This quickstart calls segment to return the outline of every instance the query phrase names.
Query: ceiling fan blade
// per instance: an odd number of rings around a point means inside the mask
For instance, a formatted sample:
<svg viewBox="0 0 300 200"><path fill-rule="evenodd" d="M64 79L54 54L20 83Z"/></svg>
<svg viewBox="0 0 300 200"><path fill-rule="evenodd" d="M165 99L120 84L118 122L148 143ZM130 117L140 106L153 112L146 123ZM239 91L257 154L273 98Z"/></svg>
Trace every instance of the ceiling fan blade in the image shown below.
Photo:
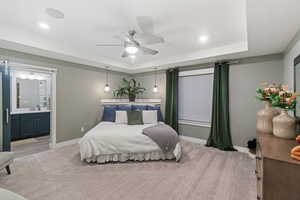
<svg viewBox="0 0 300 200"><path fill-rule="evenodd" d="M96 44L96 46L119 46L117 47L122 46L124 45L121 44Z"/></svg>
<svg viewBox="0 0 300 200"><path fill-rule="evenodd" d="M123 41L123 38L119 35L115 35L114 34L113 39L117 39L118 40Z"/></svg>
<svg viewBox="0 0 300 200"><path fill-rule="evenodd" d="M139 26L142 32L147 33L153 33L154 31L154 22L152 17L148 16L138 16L137 19L138 26Z"/></svg>
<svg viewBox="0 0 300 200"><path fill-rule="evenodd" d="M156 50L154 50L149 48L143 47L139 47L139 49L144 53L142 54L149 55L155 55L159 52Z"/></svg>
<svg viewBox="0 0 300 200"><path fill-rule="evenodd" d="M152 45L150 44L164 43L165 41L163 37L154 35L152 34L146 33L142 33L144 34L139 34L136 38L141 44Z"/></svg>
<svg viewBox="0 0 300 200"><path fill-rule="evenodd" d="M129 56L129 54L125 51L124 50L121 56L123 58L125 58Z"/></svg>
<svg viewBox="0 0 300 200"><path fill-rule="evenodd" d="M162 43L164 42L164 38L160 36L156 36L154 33L154 21L152 17L148 16L138 16L137 19L138 24L142 32L141 34L137 34L136 39L142 44L153 44Z"/></svg>

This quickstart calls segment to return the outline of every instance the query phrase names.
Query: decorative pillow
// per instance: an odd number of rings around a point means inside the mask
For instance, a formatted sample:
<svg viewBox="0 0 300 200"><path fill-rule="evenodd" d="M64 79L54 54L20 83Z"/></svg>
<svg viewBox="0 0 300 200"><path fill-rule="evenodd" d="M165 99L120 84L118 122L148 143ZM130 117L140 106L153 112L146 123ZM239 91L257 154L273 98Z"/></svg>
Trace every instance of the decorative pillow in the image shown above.
<svg viewBox="0 0 300 200"><path fill-rule="evenodd" d="M102 119L102 121L109 121L114 122L116 117L116 114L117 106L104 106L103 114Z"/></svg>
<svg viewBox="0 0 300 200"><path fill-rule="evenodd" d="M143 110L142 112L143 120L144 124L156 124L158 122L157 117L157 110Z"/></svg>
<svg viewBox="0 0 300 200"><path fill-rule="evenodd" d="M116 111L116 116L115 123L120 124L127 124L128 122L127 115L126 111Z"/></svg>
<svg viewBox="0 0 300 200"><path fill-rule="evenodd" d="M130 105L119 105L117 110L127 111L128 110L132 110L132 106Z"/></svg>
<svg viewBox="0 0 300 200"><path fill-rule="evenodd" d="M145 124L143 122L143 118L142 111L138 110L128 110L126 111L127 113L128 125L141 125Z"/></svg>
<svg viewBox="0 0 300 200"><path fill-rule="evenodd" d="M163 119L161 111L160 106L149 106L148 104L147 109L148 110L157 110L157 120L159 121L163 121Z"/></svg>
<svg viewBox="0 0 300 200"><path fill-rule="evenodd" d="M147 105L132 105L132 110L147 110Z"/></svg>

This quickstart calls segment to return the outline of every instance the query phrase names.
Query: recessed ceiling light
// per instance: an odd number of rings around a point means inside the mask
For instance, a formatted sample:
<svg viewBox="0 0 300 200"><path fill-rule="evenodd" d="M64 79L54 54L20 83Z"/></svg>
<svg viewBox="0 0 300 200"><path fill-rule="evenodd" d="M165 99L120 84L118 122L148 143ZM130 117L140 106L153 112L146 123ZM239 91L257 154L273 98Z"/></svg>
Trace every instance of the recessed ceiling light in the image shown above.
<svg viewBox="0 0 300 200"><path fill-rule="evenodd" d="M64 17L64 13L56 9L52 8L47 8L45 12L51 17L58 19L63 19Z"/></svg>
<svg viewBox="0 0 300 200"><path fill-rule="evenodd" d="M50 28L50 27L47 23L43 22L38 22L39 27L45 30L49 30Z"/></svg>
<svg viewBox="0 0 300 200"><path fill-rule="evenodd" d="M208 36L207 35L203 35L199 37L199 41L202 43L204 43L208 41Z"/></svg>

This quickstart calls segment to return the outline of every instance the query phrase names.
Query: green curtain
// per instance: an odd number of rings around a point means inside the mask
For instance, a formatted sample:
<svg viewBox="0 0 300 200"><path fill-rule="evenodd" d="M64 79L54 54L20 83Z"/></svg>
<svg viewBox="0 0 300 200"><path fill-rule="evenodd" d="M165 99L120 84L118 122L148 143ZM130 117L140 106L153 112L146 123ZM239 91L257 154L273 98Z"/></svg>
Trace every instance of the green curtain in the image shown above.
<svg viewBox="0 0 300 200"><path fill-rule="evenodd" d="M171 126L174 130L178 131L178 75L179 71L176 67L175 69L171 69L167 70L166 75L166 96L165 115L165 123Z"/></svg>
<svg viewBox="0 0 300 200"><path fill-rule="evenodd" d="M210 134L206 146L216 147L221 150L228 151L236 151L233 147L231 136L230 126L229 103L229 63L216 63L214 69L213 95L212 117Z"/></svg>

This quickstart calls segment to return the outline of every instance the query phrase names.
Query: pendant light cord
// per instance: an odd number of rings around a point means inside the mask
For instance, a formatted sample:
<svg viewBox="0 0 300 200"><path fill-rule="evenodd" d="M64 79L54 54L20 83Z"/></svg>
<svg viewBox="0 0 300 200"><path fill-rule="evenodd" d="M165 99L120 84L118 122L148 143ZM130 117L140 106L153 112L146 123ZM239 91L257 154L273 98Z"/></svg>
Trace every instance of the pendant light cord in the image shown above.
<svg viewBox="0 0 300 200"><path fill-rule="evenodd" d="M157 68L155 68L155 87L157 83Z"/></svg>
<svg viewBox="0 0 300 200"><path fill-rule="evenodd" d="M108 84L108 67L106 67L106 84Z"/></svg>

